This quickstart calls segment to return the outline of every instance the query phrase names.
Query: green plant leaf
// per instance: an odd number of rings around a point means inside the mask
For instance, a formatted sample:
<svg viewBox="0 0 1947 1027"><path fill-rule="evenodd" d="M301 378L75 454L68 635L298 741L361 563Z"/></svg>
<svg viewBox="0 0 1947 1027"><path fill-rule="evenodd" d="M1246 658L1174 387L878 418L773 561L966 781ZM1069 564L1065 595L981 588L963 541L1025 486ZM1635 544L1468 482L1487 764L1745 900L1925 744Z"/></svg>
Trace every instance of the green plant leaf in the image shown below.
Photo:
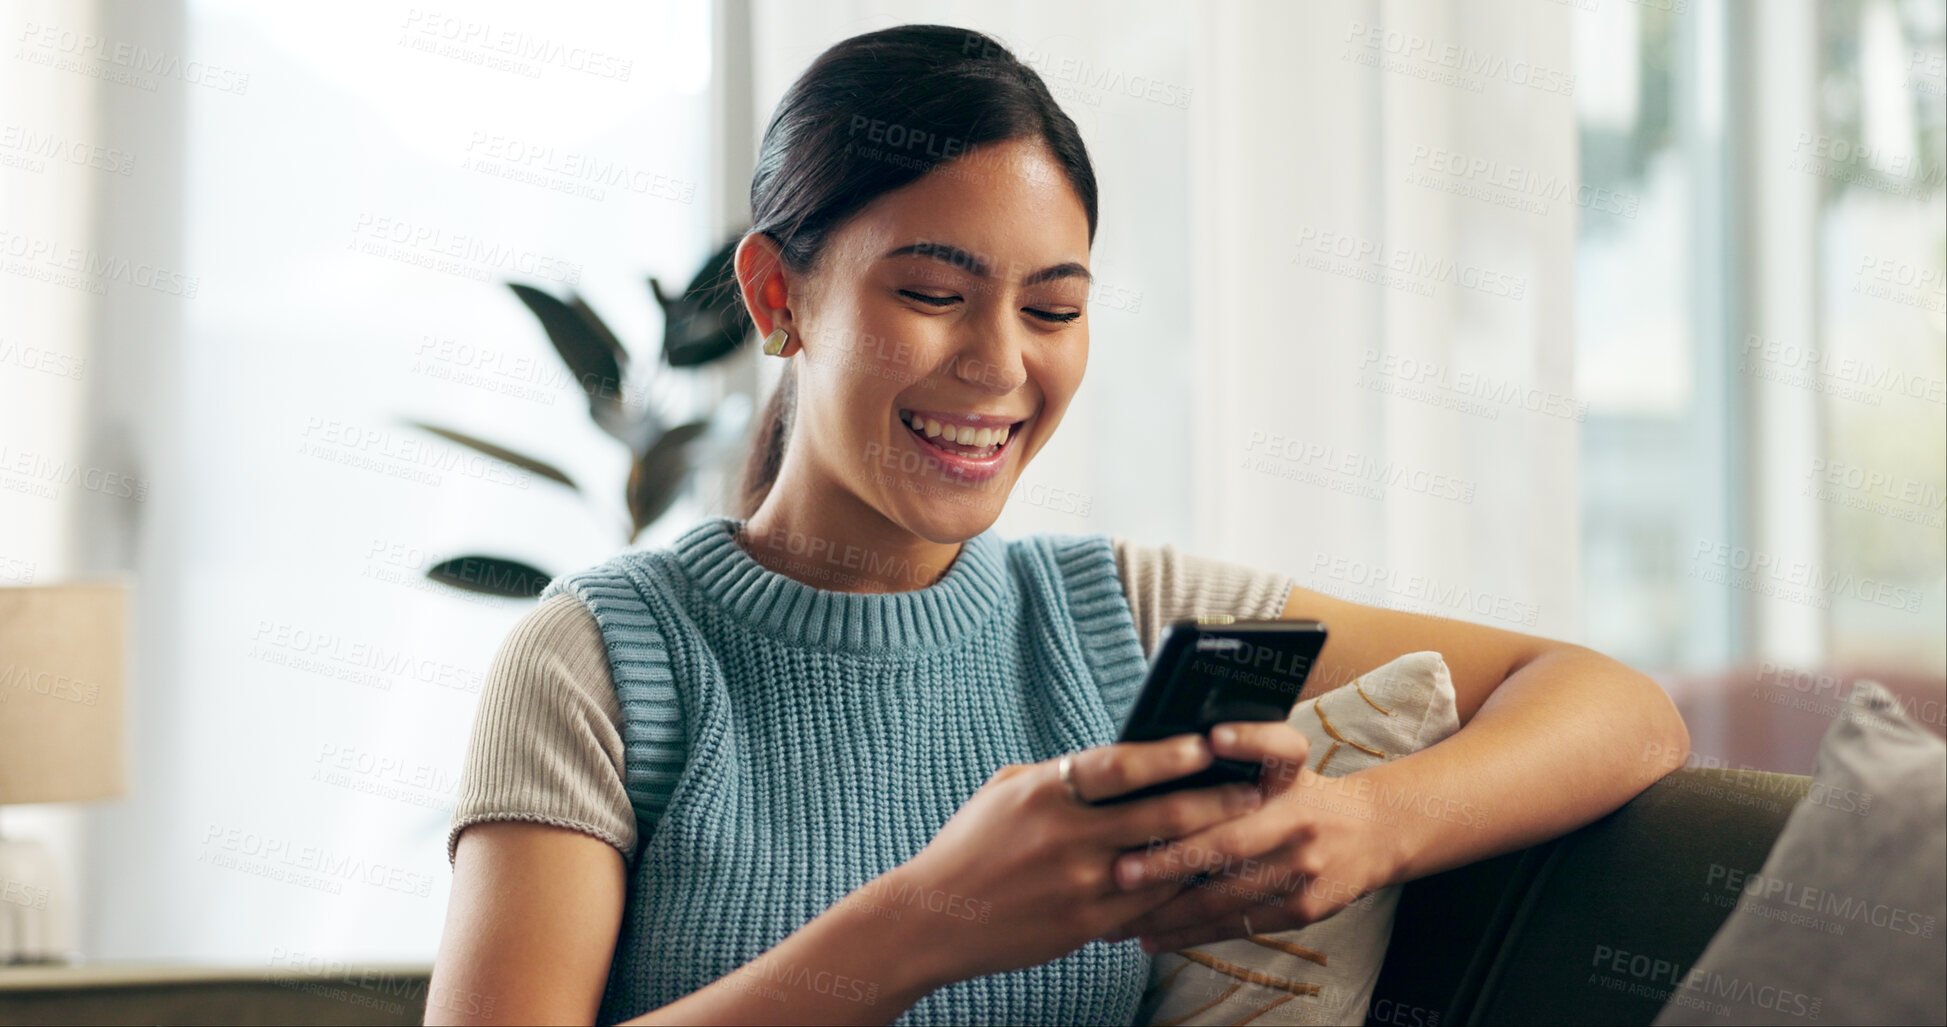
<svg viewBox="0 0 1947 1027"><path fill-rule="evenodd" d="M407 421L408 424L474 450L528 472L559 483L572 490L579 491L578 486L566 473L541 460L521 454L463 433L416 421Z"/></svg>
<svg viewBox="0 0 1947 1027"><path fill-rule="evenodd" d="M688 451L693 443L710 427L710 421L702 420L675 426L662 434L632 467L627 486L627 500L633 527L630 542L665 512L679 493L691 469Z"/></svg>
<svg viewBox="0 0 1947 1027"><path fill-rule="evenodd" d="M591 418L607 432L627 442L626 430L629 419L623 400L623 378L629 357L617 338L586 303L572 293L566 302L544 291L523 284L510 282L508 286L539 320L554 347L589 399Z"/></svg>
<svg viewBox="0 0 1947 1027"><path fill-rule="evenodd" d="M650 286L665 314L663 358L672 367L695 367L718 360L736 350L751 333L751 323L734 276L734 255L743 235L736 234L706 261L679 299L671 300L662 291L659 281L650 278Z"/></svg>
<svg viewBox="0 0 1947 1027"><path fill-rule="evenodd" d="M427 577L431 580L466 591L510 598L532 598L538 596L552 578L547 573L520 561L507 558L479 555L465 555L443 561L428 570Z"/></svg>

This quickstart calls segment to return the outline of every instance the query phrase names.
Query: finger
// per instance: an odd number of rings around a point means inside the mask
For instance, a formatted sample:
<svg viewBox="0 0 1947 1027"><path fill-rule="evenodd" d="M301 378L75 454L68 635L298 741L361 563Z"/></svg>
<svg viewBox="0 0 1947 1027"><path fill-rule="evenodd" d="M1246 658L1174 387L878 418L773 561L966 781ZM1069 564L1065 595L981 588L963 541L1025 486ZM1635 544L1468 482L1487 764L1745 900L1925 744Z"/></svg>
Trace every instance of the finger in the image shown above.
<svg viewBox="0 0 1947 1027"><path fill-rule="evenodd" d="M1267 917L1281 912L1285 896L1285 882L1246 875L1217 875L1198 887L1188 888L1171 900L1125 925L1125 937L1143 935L1166 935L1192 928L1199 924L1235 919L1241 913L1249 914L1254 924L1271 922Z"/></svg>
<svg viewBox="0 0 1947 1027"><path fill-rule="evenodd" d="M1235 872L1241 869L1263 874L1266 869L1253 865L1263 857L1291 843L1293 829L1287 809L1267 807L1218 820L1175 836L1159 833L1139 849L1119 856L1113 868L1117 884L1130 889L1158 880L1187 880L1198 873ZM1200 789L1176 794L1191 795L1224 789Z"/></svg>
<svg viewBox="0 0 1947 1027"><path fill-rule="evenodd" d="M1156 741L1115 743L1083 750L1073 754L1072 773L1077 792L1089 802L1098 802L1193 773L1209 766L1212 757L1207 740L1200 734L1186 734Z"/></svg>
<svg viewBox="0 0 1947 1027"><path fill-rule="evenodd" d="M1023 772L1027 772L1032 769L1030 765L1014 763L1004 765L996 770L990 777L989 782L999 782Z"/></svg>
<svg viewBox="0 0 1947 1027"><path fill-rule="evenodd" d="M1214 726L1210 733L1210 744L1214 755L1221 758L1260 762L1265 766L1258 783L1268 794L1276 794L1289 788L1299 780L1309 758L1309 738L1285 721L1246 722L1227 722Z"/></svg>
<svg viewBox="0 0 1947 1027"><path fill-rule="evenodd" d="M1221 786L1184 789L1101 809L1105 841L1117 849L1163 850L1185 836L1197 836L1258 809L1265 801L1260 791L1251 784L1236 783ZM1147 882L1131 880L1125 883L1118 876L1117 883L1124 887L1134 887Z"/></svg>
<svg viewBox="0 0 1947 1027"><path fill-rule="evenodd" d="M1104 932L1102 938L1119 941L1135 936L1136 932L1123 930L1126 925L1136 922L1152 911L1169 903L1182 889L1165 882L1131 892L1110 894L1100 899L1111 923L1119 926Z"/></svg>

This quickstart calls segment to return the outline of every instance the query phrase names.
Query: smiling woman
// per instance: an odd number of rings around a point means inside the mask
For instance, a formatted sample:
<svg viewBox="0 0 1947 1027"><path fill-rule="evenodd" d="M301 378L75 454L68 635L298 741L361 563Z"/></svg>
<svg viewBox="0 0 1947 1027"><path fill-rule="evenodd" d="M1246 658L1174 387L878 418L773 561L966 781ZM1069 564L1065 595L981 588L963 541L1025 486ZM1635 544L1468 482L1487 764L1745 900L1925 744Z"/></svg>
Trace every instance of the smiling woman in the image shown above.
<svg viewBox="0 0 1947 1027"><path fill-rule="evenodd" d="M766 416L780 418L793 405L791 429L764 431L745 487L751 528L761 538L776 521L820 521L849 533L865 527L875 545L905 548L913 541L936 566L944 566L945 549L991 525L1026 464L1049 438L1080 384L1087 358L1087 252L1093 233L1091 177L1078 138L1061 147L1034 136L974 144L962 174L926 176L876 198L826 234L811 259L779 246L762 227L772 219L797 224L804 212L765 210L738 255L739 278L762 331L786 333L780 356L795 357ZM788 437L800 429L814 433L821 443L802 460L789 459ZM1082 161L1075 172L1055 154L1066 147ZM959 490L958 502L940 503L947 490Z"/></svg>
<svg viewBox="0 0 1947 1027"><path fill-rule="evenodd" d="M1226 867L1275 866L1300 886L1249 912L1260 931L1316 922L1365 892L1561 833L1614 809L1675 764L1640 757L1684 752L1683 728L1656 684L1588 650L1521 634L1353 604L1293 587L1290 577L1094 534L1000 539L991 528L1025 467L1048 442L1081 385L1088 354L1088 261L1096 226L1095 184L1085 146L1038 76L988 36L944 26L901 26L851 38L824 52L786 94L768 127L752 188L753 228L736 252L736 283L769 352L790 365L761 422L739 518L711 517L665 548L629 552L555 582L503 645L483 694L449 842L455 887L428 1008L429 1022L480 1017L531 1022L1131 1022L1156 952L1244 934L1243 900ZM1218 756L1304 767L1306 737L1282 722L1145 743L1113 743L1164 621L1201 614L1324 620L1334 629L1307 691L1333 687L1409 651L1446 652L1464 728L1452 739L1373 769L1390 788L1495 810L1485 825L1353 815L1303 799L1316 773L1089 806L1199 769ZM491 996L490 1015L439 996Z"/></svg>

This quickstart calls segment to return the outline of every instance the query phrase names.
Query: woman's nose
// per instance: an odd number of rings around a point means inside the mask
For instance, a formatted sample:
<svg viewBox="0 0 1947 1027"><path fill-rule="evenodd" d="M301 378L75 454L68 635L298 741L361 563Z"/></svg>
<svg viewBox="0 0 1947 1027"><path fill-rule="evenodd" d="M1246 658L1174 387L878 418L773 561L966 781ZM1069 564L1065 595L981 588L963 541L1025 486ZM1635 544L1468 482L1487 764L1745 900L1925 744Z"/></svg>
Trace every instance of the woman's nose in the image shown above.
<svg viewBox="0 0 1947 1027"><path fill-rule="evenodd" d="M957 378L984 391L996 394L1006 394L1019 388L1027 378L1022 360L1023 344L1018 335L1023 329L1012 324L982 325L955 356L953 369Z"/></svg>

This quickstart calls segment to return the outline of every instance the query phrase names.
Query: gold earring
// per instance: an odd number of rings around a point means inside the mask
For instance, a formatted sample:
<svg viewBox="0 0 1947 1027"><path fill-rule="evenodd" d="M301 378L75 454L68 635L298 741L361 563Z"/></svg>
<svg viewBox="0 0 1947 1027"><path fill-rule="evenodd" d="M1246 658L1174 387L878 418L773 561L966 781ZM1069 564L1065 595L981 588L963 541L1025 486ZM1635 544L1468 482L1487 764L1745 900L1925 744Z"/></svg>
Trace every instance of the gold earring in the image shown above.
<svg viewBox="0 0 1947 1027"><path fill-rule="evenodd" d="M789 338L788 334L783 328L777 327L765 339L763 345L763 352L768 355L775 356L780 355Z"/></svg>

